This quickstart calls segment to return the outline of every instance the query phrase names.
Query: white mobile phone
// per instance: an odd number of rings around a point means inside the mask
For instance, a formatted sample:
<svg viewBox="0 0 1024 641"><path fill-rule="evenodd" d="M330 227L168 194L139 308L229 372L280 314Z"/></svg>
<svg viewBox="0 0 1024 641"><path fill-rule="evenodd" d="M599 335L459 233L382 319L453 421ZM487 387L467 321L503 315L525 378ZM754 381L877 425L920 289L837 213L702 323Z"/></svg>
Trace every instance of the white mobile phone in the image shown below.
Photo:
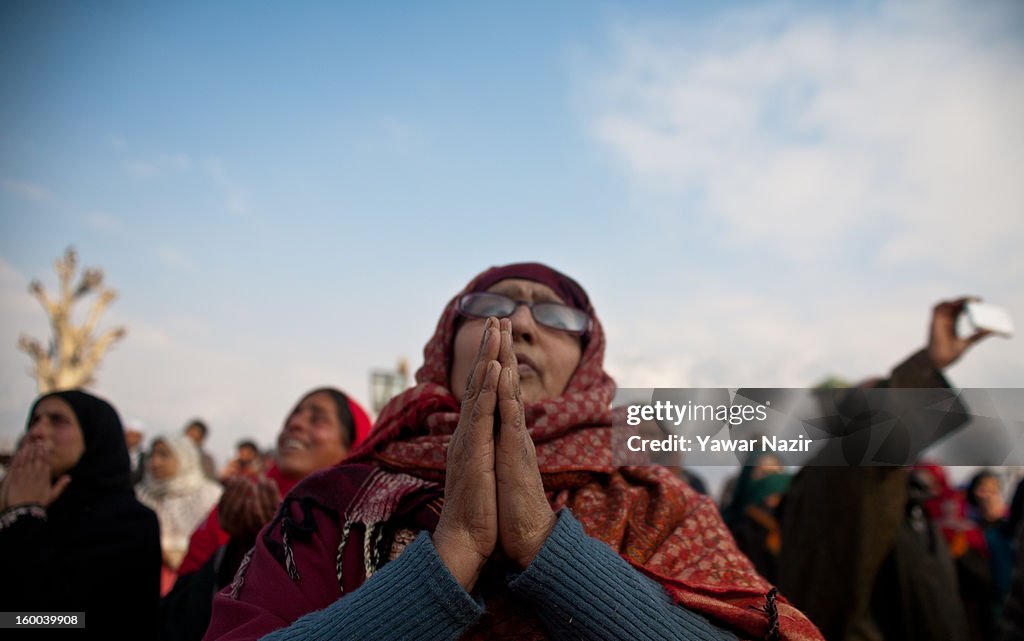
<svg viewBox="0 0 1024 641"><path fill-rule="evenodd" d="M995 305L979 302L969 302L965 307L966 316L975 329L988 331L1008 337L1012 336L1014 329L1011 317L1006 309Z"/></svg>

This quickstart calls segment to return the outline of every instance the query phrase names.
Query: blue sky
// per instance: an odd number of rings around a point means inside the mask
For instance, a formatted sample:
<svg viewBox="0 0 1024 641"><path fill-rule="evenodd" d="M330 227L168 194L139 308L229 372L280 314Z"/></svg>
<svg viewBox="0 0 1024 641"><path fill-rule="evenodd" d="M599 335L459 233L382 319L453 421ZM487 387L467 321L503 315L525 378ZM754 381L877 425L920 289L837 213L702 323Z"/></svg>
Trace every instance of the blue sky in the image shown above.
<svg viewBox="0 0 1024 641"><path fill-rule="evenodd" d="M101 266L120 295L102 325L127 324L130 335L105 360L96 388L151 431L176 430L193 414L209 418L220 458L243 433L269 445L289 407L305 389L331 382L368 401L368 370L406 358L415 366L444 302L471 276L490 265L517 260L544 260L576 276L592 294L609 332L608 366L623 386L800 386L835 372L854 378L881 372L923 343L930 305L941 298L976 292L1022 318L1024 163L1024 14L1014 2L863 2L838 8L809 3L541 3L502 8L464 4L347 7L338 3L54 3L5 3L0 10L0 362L0 440L18 432L34 392L26 356L14 349L18 333L45 336L44 316L25 289L34 276L53 286L52 261L72 244L84 264ZM1022 342L991 339L950 372L961 386L1024 386Z"/></svg>

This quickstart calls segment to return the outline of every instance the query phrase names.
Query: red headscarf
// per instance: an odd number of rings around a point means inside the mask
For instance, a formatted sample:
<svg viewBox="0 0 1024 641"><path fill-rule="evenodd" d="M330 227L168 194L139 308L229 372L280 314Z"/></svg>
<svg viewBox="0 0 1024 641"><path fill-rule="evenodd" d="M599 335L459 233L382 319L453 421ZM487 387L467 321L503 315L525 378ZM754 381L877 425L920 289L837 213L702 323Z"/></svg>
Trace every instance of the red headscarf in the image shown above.
<svg viewBox="0 0 1024 641"><path fill-rule="evenodd" d="M934 463L924 462L913 467L914 471L928 474L933 483L933 496L924 502L924 508L939 528L947 542L952 556L958 558L971 549L987 557L988 549L982 530L968 515L968 505L963 492L951 487L944 468Z"/></svg>
<svg viewBox="0 0 1024 641"><path fill-rule="evenodd" d="M372 429L372 422L363 407L349 396L348 399L348 407L353 418L355 438L352 447L360 445L369 435Z"/></svg>

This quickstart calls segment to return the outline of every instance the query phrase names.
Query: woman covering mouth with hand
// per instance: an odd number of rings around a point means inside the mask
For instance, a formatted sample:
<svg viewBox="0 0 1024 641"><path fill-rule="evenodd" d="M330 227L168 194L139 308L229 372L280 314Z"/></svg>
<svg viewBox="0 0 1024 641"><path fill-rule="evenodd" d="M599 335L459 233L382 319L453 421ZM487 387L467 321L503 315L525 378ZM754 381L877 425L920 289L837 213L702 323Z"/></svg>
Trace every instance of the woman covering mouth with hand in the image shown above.
<svg viewBox="0 0 1024 641"><path fill-rule="evenodd" d="M394 398L380 415L371 436L346 463L309 477L288 496L274 520L260 534L250 562L216 598L207 640L418 639L718 639L752 638L820 640L815 626L778 596L736 548L714 505L662 467L616 467L612 465L611 406L615 384L603 369L604 333L586 294L574 280L544 265L528 263L489 269L475 279L446 306L416 376L417 386Z"/></svg>

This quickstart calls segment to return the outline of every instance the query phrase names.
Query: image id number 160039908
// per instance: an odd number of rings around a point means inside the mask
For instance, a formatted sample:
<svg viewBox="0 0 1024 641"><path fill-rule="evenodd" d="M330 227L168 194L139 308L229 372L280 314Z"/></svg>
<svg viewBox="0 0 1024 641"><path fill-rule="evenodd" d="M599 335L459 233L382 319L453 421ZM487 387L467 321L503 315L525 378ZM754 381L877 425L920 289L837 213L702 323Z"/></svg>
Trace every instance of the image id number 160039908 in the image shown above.
<svg viewBox="0 0 1024 641"><path fill-rule="evenodd" d="M0 612L0 629L35 628L85 628L85 614L81 612Z"/></svg>

